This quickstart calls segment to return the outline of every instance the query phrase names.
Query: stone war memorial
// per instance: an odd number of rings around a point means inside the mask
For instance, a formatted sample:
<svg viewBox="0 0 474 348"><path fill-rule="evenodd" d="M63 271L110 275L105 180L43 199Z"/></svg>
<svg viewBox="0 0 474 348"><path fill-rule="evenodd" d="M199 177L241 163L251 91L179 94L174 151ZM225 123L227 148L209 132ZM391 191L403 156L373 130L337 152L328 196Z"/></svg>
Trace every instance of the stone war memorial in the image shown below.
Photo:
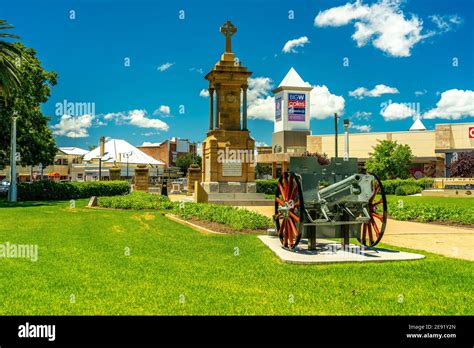
<svg viewBox="0 0 474 348"><path fill-rule="evenodd" d="M236 59L231 47L232 36L237 32L237 28L228 20L219 30L225 37L225 50L220 59L205 77L209 82L209 94L210 98L209 113L209 130L203 144L202 187L207 192L207 202L234 205L273 205L272 200L266 200L263 194L256 193L254 147L255 143L247 127L247 80L252 73Z"/></svg>

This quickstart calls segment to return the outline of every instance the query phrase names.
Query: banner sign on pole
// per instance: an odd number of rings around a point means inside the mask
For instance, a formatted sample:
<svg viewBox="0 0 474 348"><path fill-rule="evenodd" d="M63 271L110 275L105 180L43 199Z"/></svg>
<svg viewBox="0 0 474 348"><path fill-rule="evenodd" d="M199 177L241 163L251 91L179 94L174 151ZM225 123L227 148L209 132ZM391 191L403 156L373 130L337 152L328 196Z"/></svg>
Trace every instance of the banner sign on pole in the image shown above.
<svg viewBox="0 0 474 348"><path fill-rule="evenodd" d="M281 97L279 97L275 99L275 121L279 121L281 120L282 108L282 101Z"/></svg>

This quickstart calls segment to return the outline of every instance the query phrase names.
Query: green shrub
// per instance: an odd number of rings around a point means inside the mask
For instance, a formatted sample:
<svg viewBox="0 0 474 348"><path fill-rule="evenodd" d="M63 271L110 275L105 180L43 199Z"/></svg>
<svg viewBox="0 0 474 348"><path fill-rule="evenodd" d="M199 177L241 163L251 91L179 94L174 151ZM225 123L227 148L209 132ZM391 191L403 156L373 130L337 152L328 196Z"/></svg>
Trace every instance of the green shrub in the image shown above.
<svg viewBox="0 0 474 348"><path fill-rule="evenodd" d="M135 191L127 195L116 196L110 197L98 197L98 205L102 207L108 208L121 209L134 209L138 210L145 209L152 209L165 210L172 209L174 206L173 202L171 202L167 196L164 196L155 194L151 194L144 192L139 192Z"/></svg>
<svg viewBox="0 0 474 348"><path fill-rule="evenodd" d="M412 184L405 184L407 185L398 186L395 191L395 194L398 196L404 196L416 194L421 192L422 190L422 188L420 186Z"/></svg>
<svg viewBox="0 0 474 348"><path fill-rule="evenodd" d="M277 189L277 184L278 180L276 179L258 179L260 180L256 180L256 189L258 193L262 193L270 195L275 195L275 193Z"/></svg>
<svg viewBox="0 0 474 348"><path fill-rule="evenodd" d="M192 217L201 220L215 222L227 225L237 230L248 229L265 229L272 225L271 219L258 213L229 206L201 203L185 202L187 203L171 202L168 197L159 195L140 192L134 192L129 195L109 197L100 197L98 200L98 205L105 208L126 209L147 209L166 210L175 214L185 219Z"/></svg>
<svg viewBox="0 0 474 348"><path fill-rule="evenodd" d="M401 186L412 185L419 186L423 190L432 187L434 180L433 178L426 178L416 179L413 178L409 179L403 179L383 180L382 183L386 194L396 194L396 189Z"/></svg>
<svg viewBox="0 0 474 348"><path fill-rule="evenodd" d="M18 183L18 196L19 200L27 201L34 200L63 200L84 198L88 198L92 196L108 196L123 195L130 192L130 188L127 181L113 181L79 182L63 182L37 181L39 182L27 183Z"/></svg>
<svg viewBox="0 0 474 348"><path fill-rule="evenodd" d="M215 222L227 225L237 230L248 229L264 229L270 227L272 224L271 219L258 213L247 210L229 206L201 203L183 203L185 204L175 206L173 213L185 219L192 217L196 218L200 220Z"/></svg>

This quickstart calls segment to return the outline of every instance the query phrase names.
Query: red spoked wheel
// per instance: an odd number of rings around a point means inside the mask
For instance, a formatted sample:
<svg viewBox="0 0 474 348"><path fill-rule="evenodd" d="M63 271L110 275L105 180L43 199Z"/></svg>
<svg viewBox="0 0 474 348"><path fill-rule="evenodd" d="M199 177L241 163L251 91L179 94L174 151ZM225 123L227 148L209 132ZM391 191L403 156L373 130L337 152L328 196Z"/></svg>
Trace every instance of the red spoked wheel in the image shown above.
<svg viewBox="0 0 474 348"><path fill-rule="evenodd" d="M303 233L304 217L304 205L301 185L298 176L291 172L285 172L280 178L277 184L275 203L275 213L274 218L277 232L283 247L290 249L294 249L300 241Z"/></svg>
<svg viewBox="0 0 474 348"><path fill-rule="evenodd" d="M378 244L382 238L386 227L388 210L387 207L387 202L385 192L382 183L376 175L370 174L375 178L372 182L373 188L373 193L368 202L368 212L371 219L366 223L362 224L360 235L358 241L365 246L369 246L372 247Z"/></svg>

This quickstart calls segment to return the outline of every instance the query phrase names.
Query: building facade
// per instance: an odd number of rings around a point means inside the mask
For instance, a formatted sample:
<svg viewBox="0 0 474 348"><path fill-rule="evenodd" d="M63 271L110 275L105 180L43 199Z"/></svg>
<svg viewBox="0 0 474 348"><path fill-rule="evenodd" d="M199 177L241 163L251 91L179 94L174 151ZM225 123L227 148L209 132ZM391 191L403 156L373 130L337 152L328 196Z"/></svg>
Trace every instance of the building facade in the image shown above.
<svg viewBox="0 0 474 348"><path fill-rule="evenodd" d="M166 140L160 144L152 145L139 146L138 148L145 153L155 159L161 161L165 164L166 168L175 167L177 159L184 154L189 153L196 154L197 148L197 143L191 142L187 139L183 139L174 137L172 139Z"/></svg>
<svg viewBox="0 0 474 348"><path fill-rule="evenodd" d="M257 163L271 166L273 178L279 177L288 167L291 158L315 153L325 155L330 158L336 156L336 143L334 134L320 135L311 135L310 126L310 104L309 95L311 89L297 73L292 67L275 91L275 108L274 131L272 138L272 147L257 147ZM427 177L450 177L447 165L451 164L457 153L474 151L474 123L435 124L435 130L427 130L420 119L416 119L409 131L349 133L349 156L358 158L359 167L362 172L366 162L378 142L384 140L391 140L410 147L414 156L410 170L414 178ZM337 155L342 158L345 144L345 136L342 131L337 140L339 150Z"/></svg>
<svg viewBox="0 0 474 348"><path fill-rule="evenodd" d="M89 151L76 147L60 147L54 159L54 164L44 167L42 165L30 166L17 166L17 176L19 182L27 182L50 178L56 181L67 181L71 180L71 169L73 164L78 164L82 163L82 157ZM0 171L0 180L9 179L10 173L10 166L8 166Z"/></svg>
<svg viewBox="0 0 474 348"><path fill-rule="evenodd" d="M416 130L389 132L349 133L349 151L351 157L357 157L360 165L363 166L373 150L373 148L380 140L390 140L395 141L400 144L408 145L411 149L414 156L411 169L413 177L421 177L425 176L434 177L449 177L450 174L446 167L451 163L454 154L461 152L474 151L474 134L472 134L474 127L474 123L458 123L454 124L437 124L434 130ZM313 135L308 137L307 142L307 152L314 153L327 154L329 158L335 156L335 135ZM338 138L339 149L343 148L344 142L344 135L339 135ZM339 152L339 157L343 154Z"/></svg>

